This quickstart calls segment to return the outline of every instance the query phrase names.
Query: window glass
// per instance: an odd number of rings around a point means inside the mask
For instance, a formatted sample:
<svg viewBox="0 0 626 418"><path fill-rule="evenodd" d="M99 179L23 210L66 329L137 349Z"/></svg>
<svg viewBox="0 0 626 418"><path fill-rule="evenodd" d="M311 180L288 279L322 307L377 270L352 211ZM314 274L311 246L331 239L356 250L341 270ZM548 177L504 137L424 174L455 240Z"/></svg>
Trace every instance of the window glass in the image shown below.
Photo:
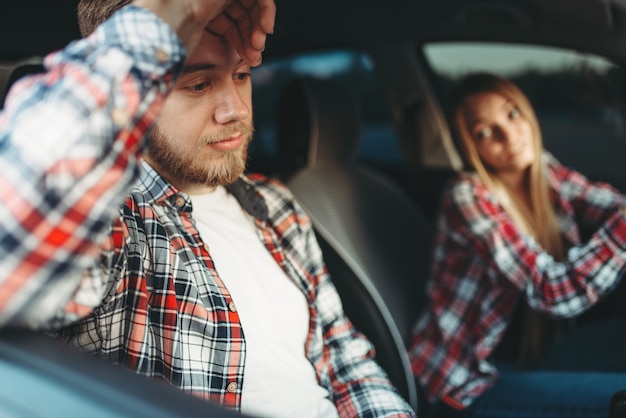
<svg viewBox="0 0 626 418"><path fill-rule="evenodd" d="M400 155L395 138L385 100L374 71L373 64L367 55L351 51L336 51L292 56L273 60L265 60L262 65L252 70L253 88L253 103L256 134L250 148L250 153L254 161L273 159L277 154L277 143L275 135L278 100L283 87L296 76L311 76L317 78L330 79L347 87L356 95L362 117L361 144L359 154L360 160L380 162L400 160Z"/></svg>
<svg viewBox="0 0 626 418"><path fill-rule="evenodd" d="M534 106L541 125L544 144L562 163L578 170L592 179L608 181L626 192L626 164L621 160L626 153L626 140L624 99L626 76L623 68L601 57L558 48L521 45L482 43L434 43L424 47L424 54L436 76L437 90L442 94L447 94L452 83L459 77L469 72L480 71L489 71L508 77L518 84L529 97Z"/></svg>

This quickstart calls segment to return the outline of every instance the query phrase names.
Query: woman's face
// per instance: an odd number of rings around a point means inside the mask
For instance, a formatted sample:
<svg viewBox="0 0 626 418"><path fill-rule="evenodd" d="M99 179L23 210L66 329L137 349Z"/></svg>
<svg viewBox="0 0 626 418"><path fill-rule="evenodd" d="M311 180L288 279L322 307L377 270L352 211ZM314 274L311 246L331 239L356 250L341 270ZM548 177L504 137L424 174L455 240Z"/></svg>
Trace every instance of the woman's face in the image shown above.
<svg viewBox="0 0 626 418"><path fill-rule="evenodd" d="M536 158L534 146L533 130L530 122L523 116L515 103L500 94L492 92L485 92L468 97L463 108L468 130L476 146L479 155L484 164L494 172L502 175L520 173L530 166Z"/></svg>

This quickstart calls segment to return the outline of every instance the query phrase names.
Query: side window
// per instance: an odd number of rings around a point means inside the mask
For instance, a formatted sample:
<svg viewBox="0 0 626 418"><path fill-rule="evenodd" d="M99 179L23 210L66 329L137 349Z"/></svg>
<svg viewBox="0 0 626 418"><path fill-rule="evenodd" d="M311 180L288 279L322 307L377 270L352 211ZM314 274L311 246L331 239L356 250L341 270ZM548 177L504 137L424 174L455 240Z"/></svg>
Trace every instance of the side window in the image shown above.
<svg viewBox="0 0 626 418"><path fill-rule="evenodd" d="M520 45L476 43L435 43L424 46L424 54L436 78L439 93L445 95L454 81L466 73L478 71L487 71L499 74L516 82L529 97L535 108L541 127L544 144L562 163L578 170L593 180L607 181L626 192L626 166L623 162L623 157L626 153L626 115L625 110L626 74L623 68L601 57L558 48Z"/></svg>
<svg viewBox="0 0 626 418"><path fill-rule="evenodd" d="M252 70L254 119L256 133L250 147L252 169L264 170L263 161L272 162L278 153L275 134L278 99L284 86L295 77L304 75L319 78L331 79L347 87L356 95L362 117L362 136L358 159L374 164L399 162L401 157L384 97L377 80L372 63L368 56L358 52L341 50L336 51L293 56L272 60L265 59L262 65Z"/></svg>

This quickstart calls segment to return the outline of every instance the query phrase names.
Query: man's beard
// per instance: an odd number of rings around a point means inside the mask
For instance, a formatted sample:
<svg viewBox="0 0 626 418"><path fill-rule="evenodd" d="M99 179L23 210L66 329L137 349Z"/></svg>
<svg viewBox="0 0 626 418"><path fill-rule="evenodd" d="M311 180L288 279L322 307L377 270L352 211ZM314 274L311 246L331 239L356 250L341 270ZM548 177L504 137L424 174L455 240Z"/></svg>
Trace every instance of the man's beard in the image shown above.
<svg viewBox="0 0 626 418"><path fill-rule="evenodd" d="M247 150L254 131L253 125L246 123L240 122L197 142L199 147L203 147L209 144L229 138L236 132L241 133L244 137L243 143L239 148L221 153L221 161L217 162L213 159L209 158L204 161L198 160L196 153L197 148L175 148L176 140L168 137L157 127L154 131L148 145L147 152L148 157L156 164L157 171L164 170L173 178L183 183L200 184L212 187L231 184L245 171L247 159Z"/></svg>

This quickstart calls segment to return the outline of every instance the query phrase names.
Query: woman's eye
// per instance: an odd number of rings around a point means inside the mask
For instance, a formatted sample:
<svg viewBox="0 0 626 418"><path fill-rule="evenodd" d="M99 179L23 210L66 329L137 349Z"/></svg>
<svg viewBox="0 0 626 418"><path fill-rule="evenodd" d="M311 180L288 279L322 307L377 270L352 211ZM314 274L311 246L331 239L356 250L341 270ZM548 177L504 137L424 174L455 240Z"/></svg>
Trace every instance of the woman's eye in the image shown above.
<svg viewBox="0 0 626 418"><path fill-rule="evenodd" d="M486 138L491 137L492 133L492 129L490 128L483 128L479 130L478 130L476 134L476 138L480 140Z"/></svg>
<svg viewBox="0 0 626 418"><path fill-rule="evenodd" d="M519 110L516 108L514 108L510 110L509 115L510 119L515 119L521 116L521 114Z"/></svg>

